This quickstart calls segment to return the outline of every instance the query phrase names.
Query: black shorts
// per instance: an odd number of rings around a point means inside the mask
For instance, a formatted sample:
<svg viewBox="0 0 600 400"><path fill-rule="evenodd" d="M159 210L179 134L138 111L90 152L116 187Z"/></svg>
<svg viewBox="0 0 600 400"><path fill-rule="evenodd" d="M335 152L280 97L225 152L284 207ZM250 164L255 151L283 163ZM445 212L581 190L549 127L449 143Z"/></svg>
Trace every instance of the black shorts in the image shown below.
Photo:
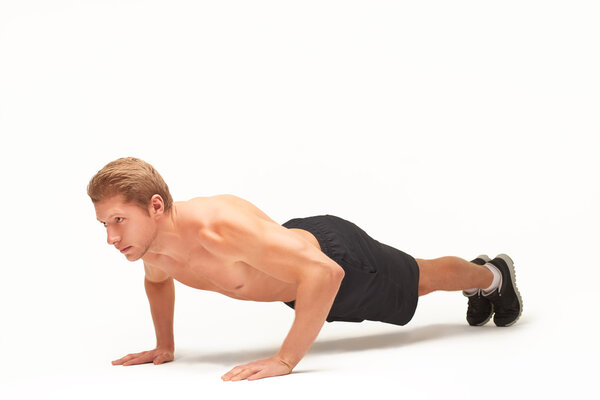
<svg viewBox="0 0 600 400"><path fill-rule="evenodd" d="M287 228L299 228L311 232L317 239L323 252L341 266L345 270L345 275L326 320L328 322L336 321L359 322L366 320L379 321L399 325L405 325L411 320L416 310L418 298L419 269L415 258L397 249L377 241L353 223L333 215L320 215L303 218L294 218L281 225ZM294 309L295 301L284 303Z"/></svg>

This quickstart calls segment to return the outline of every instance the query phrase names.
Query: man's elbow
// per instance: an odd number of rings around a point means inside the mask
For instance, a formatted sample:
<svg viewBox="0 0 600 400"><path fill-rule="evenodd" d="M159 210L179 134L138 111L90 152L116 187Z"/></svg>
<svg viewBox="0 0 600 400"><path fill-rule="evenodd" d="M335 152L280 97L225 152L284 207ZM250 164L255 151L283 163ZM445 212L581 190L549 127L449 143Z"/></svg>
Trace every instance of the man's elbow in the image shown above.
<svg viewBox="0 0 600 400"><path fill-rule="evenodd" d="M344 279L345 273L344 269L338 264L336 263L332 268L332 272L333 276L335 279L340 281Z"/></svg>
<svg viewBox="0 0 600 400"><path fill-rule="evenodd" d="M324 284L339 285L343 279L345 274L343 268L336 263L332 264L323 264L318 267L307 269L309 268L304 269L296 282L297 284L320 285Z"/></svg>
<svg viewBox="0 0 600 400"><path fill-rule="evenodd" d="M338 283L342 281L344 277L345 273L344 269L339 265L336 263L332 265L328 265L324 270L325 270L324 276L329 280Z"/></svg>

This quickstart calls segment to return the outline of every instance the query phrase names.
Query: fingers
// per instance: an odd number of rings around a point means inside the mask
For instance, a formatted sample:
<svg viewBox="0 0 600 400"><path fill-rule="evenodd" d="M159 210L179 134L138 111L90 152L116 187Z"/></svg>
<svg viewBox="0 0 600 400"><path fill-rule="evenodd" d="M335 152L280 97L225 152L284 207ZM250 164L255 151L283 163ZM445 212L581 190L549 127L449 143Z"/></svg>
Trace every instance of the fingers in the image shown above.
<svg viewBox="0 0 600 400"><path fill-rule="evenodd" d="M173 361L172 353L161 352L158 356L156 351L146 351L139 353L133 353L112 362L113 365L121 365L126 366L139 364L152 362L156 365L161 364L167 362Z"/></svg>
<svg viewBox="0 0 600 400"><path fill-rule="evenodd" d="M235 367L231 370L222 376L221 379L225 380L229 380L234 374L238 373L241 368L242 367L238 366L236 367Z"/></svg>
<svg viewBox="0 0 600 400"><path fill-rule="evenodd" d="M245 366L247 365L243 365L241 366L237 366L221 377L221 379L226 381L229 380L233 380L233 378L239 374L248 367Z"/></svg>
<svg viewBox="0 0 600 400"><path fill-rule="evenodd" d="M241 366L233 369L222 377L223 380L237 381L242 380L261 371L261 368L255 367L253 368Z"/></svg>
<svg viewBox="0 0 600 400"><path fill-rule="evenodd" d="M248 381L258 380L259 379L264 378L269 376L265 371L261 370L248 377L247 378Z"/></svg>
<svg viewBox="0 0 600 400"><path fill-rule="evenodd" d="M128 361L144 353L131 353L133 354L129 354L117 360L113 361L112 362L113 365L122 365L123 363Z"/></svg>
<svg viewBox="0 0 600 400"><path fill-rule="evenodd" d="M153 356L147 350L146 352L130 354L118 360L112 362L113 365L122 365L124 366L133 365L150 362L153 360Z"/></svg>
<svg viewBox="0 0 600 400"><path fill-rule="evenodd" d="M133 358L123 363L124 366L133 365L151 362L153 361L153 356L150 352L146 352L141 355L135 358Z"/></svg>
<svg viewBox="0 0 600 400"><path fill-rule="evenodd" d="M252 380L262 379L263 378L284 375L291 373L292 367L277 357L272 357L265 360L261 360L236 367L221 377L222 380L227 381L237 381L245 379Z"/></svg>

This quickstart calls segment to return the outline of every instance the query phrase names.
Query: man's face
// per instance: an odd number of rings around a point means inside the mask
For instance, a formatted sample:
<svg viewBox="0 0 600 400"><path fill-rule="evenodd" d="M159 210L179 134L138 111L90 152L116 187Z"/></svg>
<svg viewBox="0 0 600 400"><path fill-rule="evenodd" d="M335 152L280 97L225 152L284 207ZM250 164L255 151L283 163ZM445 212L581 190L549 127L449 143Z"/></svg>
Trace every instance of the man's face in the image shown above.
<svg viewBox="0 0 600 400"><path fill-rule="evenodd" d="M113 245L126 256L129 261L136 261L145 255L157 234L157 230L156 221L137 205L130 203L126 203L121 196L114 196L94 204L97 218L106 228L107 232L107 241L109 245Z"/></svg>

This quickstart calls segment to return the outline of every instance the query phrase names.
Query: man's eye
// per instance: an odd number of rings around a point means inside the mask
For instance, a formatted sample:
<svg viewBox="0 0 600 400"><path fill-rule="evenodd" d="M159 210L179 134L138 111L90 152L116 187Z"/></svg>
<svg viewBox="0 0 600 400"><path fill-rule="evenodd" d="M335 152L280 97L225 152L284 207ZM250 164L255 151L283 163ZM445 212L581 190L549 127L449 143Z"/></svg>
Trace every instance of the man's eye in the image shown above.
<svg viewBox="0 0 600 400"><path fill-rule="evenodd" d="M121 217L117 217L115 218L116 222L120 222L124 219Z"/></svg>

